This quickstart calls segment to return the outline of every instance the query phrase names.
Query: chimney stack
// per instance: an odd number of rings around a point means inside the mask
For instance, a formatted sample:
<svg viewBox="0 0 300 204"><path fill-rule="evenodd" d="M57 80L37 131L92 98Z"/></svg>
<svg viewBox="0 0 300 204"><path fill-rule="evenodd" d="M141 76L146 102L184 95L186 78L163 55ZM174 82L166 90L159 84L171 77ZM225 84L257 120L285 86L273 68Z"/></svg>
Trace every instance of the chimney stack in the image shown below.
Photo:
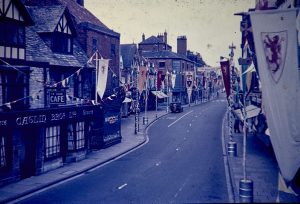
<svg viewBox="0 0 300 204"><path fill-rule="evenodd" d="M145 39L145 34L143 32L142 37L142 41L146 40Z"/></svg>
<svg viewBox="0 0 300 204"><path fill-rule="evenodd" d="M165 29L164 36L164 43L168 44L167 43L167 33Z"/></svg>
<svg viewBox="0 0 300 204"><path fill-rule="evenodd" d="M177 53L179 54L183 54L181 55L187 56L187 40L186 36L178 36L177 39Z"/></svg>

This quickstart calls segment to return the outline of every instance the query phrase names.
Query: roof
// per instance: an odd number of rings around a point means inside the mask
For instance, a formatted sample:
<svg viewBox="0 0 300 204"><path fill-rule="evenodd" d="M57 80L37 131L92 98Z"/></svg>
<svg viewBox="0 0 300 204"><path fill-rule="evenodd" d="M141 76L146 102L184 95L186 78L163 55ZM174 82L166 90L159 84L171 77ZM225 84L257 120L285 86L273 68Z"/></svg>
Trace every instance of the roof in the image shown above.
<svg viewBox="0 0 300 204"><path fill-rule="evenodd" d="M125 68L130 68L132 64L134 57L134 56L137 52L137 45L135 44L121 44L120 46L122 58L123 58L123 64Z"/></svg>
<svg viewBox="0 0 300 204"><path fill-rule="evenodd" d="M49 64L54 66L75 67L83 67L87 61L88 59L85 53L77 41L74 38L73 50L73 54L60 54L52 52L52 51L40 37L35 30L34 27L27 27L26 30L26 58L28 61L49 62Z"/></svg>
<svg viewBox="0 0 300 204"><path fill-rule="evenodd" d="M111 30L106 27L102 27L91 23L89 22L83 22L78 25L78 26L83 28L93 30L97 32L101 32L101 33L115 37L120 38L120 34Z"/></svg>
<svg viewBox="0 0 300 204"><path fill-rule="evenodd" d="M120 36L120 34L115 32L110 29L95 16L89 11L84 7L80 5L74 0L53 0L49 1L33 0L21 0L26 3L25 4L25 5L32 6L36 6L40 7L47 6L62 6L67 7L74 20L76 24L82 25L82 23L86 23L84 25L90 28L103 33L105 34L109 34L115 36ZM44 13L47 14L47 12Z"/></svg>
<svg viewBox="0 0 300 204"><path fill-rule="evenodd" d="M179 59L191 62L194 62L192 61L185 56L177 53L175 53L171 51L168 51L164 50L162 51L143 51L142 54L145 58L160 59Z"/></svg>
<svg viewBox="0 0 300 204"><path fill-rule="evenodd" d="M77 3L76 1L72 0L57 0L62 4L67 5L68 8L71 14L73 14L74 17L77 24L84 22L88 22L95 25L106 28L109 28L104 24L96 17L89 11L85 8Z"/></svg>
<svg viewBox="0 0 300 204"><path fill-rule="evenodd" d="M140 43L138 44L153 44L164 43L163 40L157 37L153 36L150 37L146 39Z"/></svg>
<svg viewBox="0 0 300 204"><path fill-rule="evenodd" d="M61 17L65 11L66 10L66 6L61 5L58 5L54 6L34 6L26 7L35 23L35 31L38 32L54 32L55 29Z"/></svg>

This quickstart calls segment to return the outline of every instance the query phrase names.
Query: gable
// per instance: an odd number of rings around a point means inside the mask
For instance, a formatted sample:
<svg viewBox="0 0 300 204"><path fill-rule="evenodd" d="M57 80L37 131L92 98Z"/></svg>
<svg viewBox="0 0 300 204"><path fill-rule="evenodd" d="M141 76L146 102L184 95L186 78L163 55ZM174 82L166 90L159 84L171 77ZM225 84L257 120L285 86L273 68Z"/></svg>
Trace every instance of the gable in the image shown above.
<svg viewBox="0 0 300 204"><path fill-rule="evenodd" d="M72 34L72 33L71 29L69 25L69 23L66 17L66 14L63 14L60 19L55 29L55 31L60 32L67 34L73 35Z"/></svg>
<svg viewBox="0 0 300 204"><path fill-rule="evenodd" d="M16 0L0 0L0 16L1 18L5 18L14 19L12 20L23 22L27 24L32 24L32 21L27 11L21 2L20 2Z"/></svg>

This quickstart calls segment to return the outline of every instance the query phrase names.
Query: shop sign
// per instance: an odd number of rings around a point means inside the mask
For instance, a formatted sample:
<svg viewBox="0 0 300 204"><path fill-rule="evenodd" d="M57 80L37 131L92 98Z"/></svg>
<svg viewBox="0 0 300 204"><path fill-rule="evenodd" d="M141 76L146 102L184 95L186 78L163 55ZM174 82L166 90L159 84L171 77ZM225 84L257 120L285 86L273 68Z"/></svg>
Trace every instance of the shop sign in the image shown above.
<svg viewBox="0 0 300 204"><path fill-rule="evenodd" d="M20 127L38 125L47 125L55 123L79 119L86 119L92 117L96 114L96 108L100 107L87 106L89 107L63 108L55 108L43 110L28 111L20 112L0 113L0 127ZM109 121L113 121L112 119Z"/></svg>
<svg viewBox="0 0 300 204"><path fill-rule="evenodd" d="M47 88L48 104L49 105L65 105L66 103L66 89L51 88Z"/></svg>

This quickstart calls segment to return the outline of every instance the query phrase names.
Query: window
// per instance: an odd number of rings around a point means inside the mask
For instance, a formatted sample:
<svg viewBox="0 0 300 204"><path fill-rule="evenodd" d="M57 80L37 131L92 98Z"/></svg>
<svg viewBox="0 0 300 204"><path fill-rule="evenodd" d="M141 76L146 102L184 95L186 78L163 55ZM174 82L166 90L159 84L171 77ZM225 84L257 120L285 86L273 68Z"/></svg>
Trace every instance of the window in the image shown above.
<svg viewBox="0 0 300 204"><path fill-rule="evenodd" d="M20 100L11 104L11 108L18 109L28 108L29 106L29 98L25 98L25 97L29 96L29 74L24 71L20 72L12 70L7 70L0 73L0 91L2 91L2 103L8 103L24 98L24 99L25 100Z"/></svg>
<svg viewBox="0 0 300 204"><path fill-rule="evenodd" d="M165 67L165 62L159 62L159 68L161 68Z"/></svg>
<svg viewBox="0 0 300 204"><path fill-rule="evenodd" d="M68 127L67 131L68 137L68 150L71 151L77 150L81 149L85 147L85 141L84 126L84 122L78 122L75 124L69 124Z"/></svg>
<svg viewBox="0 0 300 204"><path fill-rule="evenodd" d="M1 135L0 138L0 169L5 167L7 166L6 151L6 144L5 137Z"/></svg>
<svg viewBox="0 0 300 204"><path fill-rule="evenodd" d="M45 155L47 159L59 156L60 152L60 126L53 126L51 127L47 127L46 130L45 148Z"/></svg>
<svg viewBox="0 0 300 204"><path fill-rule="evenodd" d="M54 32L53 34L52 49L54 52L66 54L72 54L73 50L73 41L72 36L69 35L64 33L58 32Z"/></svg>
<svg viewBox="0 0 300 204"><path fill-rule="evenodd" d="M111 44L111 57L115 57L116 55L116 49L115 44Z"/></svg>
<svg viewBox="0 0 300 204"><path fill-rule="evenodd" d="M93 39L92 42L92 49L93 53L96 52L96 51L98 47L98 43L97 39Z"/></svg>
<svg viewBox="0 0 300 204"><path fill-rule="evenodd" d="M6 22L0 22L0 31L1 29L0 36L0 57L7 58L21 59L25 59L25 27L21 25L11 22L10 23Z"/></svg>

